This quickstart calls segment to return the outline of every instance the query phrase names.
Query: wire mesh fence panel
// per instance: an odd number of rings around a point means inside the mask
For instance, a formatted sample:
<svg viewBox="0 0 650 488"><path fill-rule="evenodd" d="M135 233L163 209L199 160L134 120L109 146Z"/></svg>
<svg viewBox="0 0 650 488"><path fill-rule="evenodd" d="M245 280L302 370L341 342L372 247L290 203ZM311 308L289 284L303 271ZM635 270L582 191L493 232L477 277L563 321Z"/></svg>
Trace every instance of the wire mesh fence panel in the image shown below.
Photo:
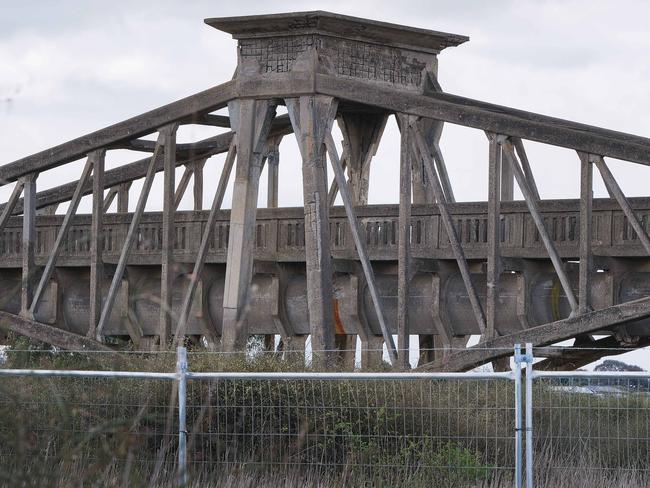
<svg viewBox="0 0 650 488"><path fill-rule="evenodd" d="M116 378L1 376L0 384L0 486L84 486L97 483L103 486L138 486L174 471L178 440L177 413L174 382L169 381Z"/></svg>
<svg viewBox="0 0 650 488"><path fill-rule="evenodd" d="M433 380L243 379L193 380L188 383L188 457L193 477L210 478L210 472L222 477L226 473L288 472L295 477L298 472L304 479L317 477L324 486L354 485L393 486L435 482L437 486L476 486L477 482L512 479L514 467L514 389L511 381L500 379L468 379Z"/></svg>
<svg viewBox="0 0 650 488"><path fill-rule="evenodd" d="M596 480L604 486L647 486L650 481L650 468L647 463L650 456L650 378L636 377L608 376L595 377L575 376L535 379L533 394L533 423L536 477L540 480L582 476Z"/></svg>

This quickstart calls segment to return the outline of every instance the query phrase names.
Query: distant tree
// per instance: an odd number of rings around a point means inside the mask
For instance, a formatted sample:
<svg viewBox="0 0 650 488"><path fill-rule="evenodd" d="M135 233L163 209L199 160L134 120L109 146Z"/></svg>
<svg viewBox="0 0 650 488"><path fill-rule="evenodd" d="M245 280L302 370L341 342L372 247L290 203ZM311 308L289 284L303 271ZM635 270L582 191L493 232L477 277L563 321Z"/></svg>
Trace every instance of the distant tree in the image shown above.
<svg viewBox="0 0 650 488"><path fill-rule="evenodd" d="M641 367L634 365L630 365L621 361L613 360L610 359L603 361L603 363L595 367L594 371L601 371L622 372L626 371L633 372L640 372L644 371Z"/></svg>

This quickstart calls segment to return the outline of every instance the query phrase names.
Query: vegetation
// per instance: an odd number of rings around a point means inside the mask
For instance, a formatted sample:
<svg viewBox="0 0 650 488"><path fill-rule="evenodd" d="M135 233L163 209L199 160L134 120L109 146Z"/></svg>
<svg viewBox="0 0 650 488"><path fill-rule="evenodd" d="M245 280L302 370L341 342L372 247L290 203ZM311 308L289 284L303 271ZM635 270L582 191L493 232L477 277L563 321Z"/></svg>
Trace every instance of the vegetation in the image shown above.
<svg viewBox="0 0 650 488"><path fill-rule="evenodd" d="M498 487L512 486L514 459L514 392L510 381L461 380L439 381L278 381L224 380L188 382L188 459L193 486L247 486L254 487L311 486ZM6 377L0 379L0 482L1 486L172 486L175 482L178 432L175 383L161 380ZM599 396L568 392L540 382L536 387L535 435L537 486L562 487L648 486L645 471L650 435L646 419L650 404L646 393L630 391L628 396ZM175 354L131 354L117 363L106 355L37 352L19 342L5 354L4 368L116 369L174 371ZM191 370L273 371L295 369L299 365L267 354L246 357L196 353L190 355Z"/></svg>

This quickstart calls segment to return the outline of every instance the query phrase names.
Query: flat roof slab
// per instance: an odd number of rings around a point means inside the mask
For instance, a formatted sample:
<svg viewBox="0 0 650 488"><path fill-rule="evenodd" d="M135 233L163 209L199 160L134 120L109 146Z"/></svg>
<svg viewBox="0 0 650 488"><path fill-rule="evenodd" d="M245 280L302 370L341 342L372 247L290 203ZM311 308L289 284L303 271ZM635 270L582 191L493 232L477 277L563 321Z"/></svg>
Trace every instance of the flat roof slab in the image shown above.
<svg viewBox="0 0 650 488"><path fill-rule="evenodd" d="M311 11L275 14L213 18L205 19L205 23L217 29L229 33L237 40L311 34L318 34L417 51L435 54L448 47L458 46L470 39L466 36L384 22L349 16L323 11Z"/></svg>

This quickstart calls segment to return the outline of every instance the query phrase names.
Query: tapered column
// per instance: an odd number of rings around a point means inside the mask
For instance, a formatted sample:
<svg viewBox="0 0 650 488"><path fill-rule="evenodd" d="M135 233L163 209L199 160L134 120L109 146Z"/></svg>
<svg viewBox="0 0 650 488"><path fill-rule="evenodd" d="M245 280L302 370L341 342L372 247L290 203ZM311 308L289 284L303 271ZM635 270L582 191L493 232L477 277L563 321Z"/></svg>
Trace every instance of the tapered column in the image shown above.
<svg viewBox="0 0 650 488"><path fill-rule="evenodd" d="M94 338L101 313L102 304L103 262L104 239L103 232L104 202L104 181L105 159L105 151L101 150L92 153L93 163L93 170L92 183L93 187L92 202L92 216L90 250L91 255L90 270L90 311L88 337Z"/></svg>
<svg viewBox="0 0 650 488"><path fill-rule="evenodd" d="M193 163L193 207L195 211L203 210L203 171L206 159Z"/></svg>
<svg viewBox="0 0 650 488"><path fill-rule="evenodd" d="M267 177L267 208L278 208L279 170L279 145L282 138L278 138L269 142L266 155ZM275 351L275 334L266 334L264 337L264 349L267 351ZM290 340L290 336L281 334L281 340ZM282 321L279 317L274 319L276 324L281 324ZM278 293L281 294L280 290Z"/></svg>
<svg viewBox="0 0 650 488"><path fill-rule="evenodd" d="M277 208L278 206L279 167L279 140L271 143L267 156L268 179L267 184L267 208Z"/></svg>
<svg viewBox="0 0 650 488"><path fill-rule="evenodd" d="M430 204L435 202L426 177L426 173L421 159L417 158L413 158L412 173L412 184L413 204Z"/></svg>
<svg viewBox="0 0 650 488"><path fill-rule="evenodd" d="M268 133L275 113L275 104L270 101L245 99L229 103L229 111L231 126L237 137L237 162L233 193L223 306L222 348L227 351L239 350L245 347L248 336L248 330L245 311L249 298L249 290L252 276L255 246L255 235L254 231L256 216L258 193L263 154L266 147Z"/></svg>
<svg viewBox="0 0 650 488"><path fill-rule="evenodd" d="M410 130L402 130L401 135L400 160L400 189L398 235L398 307L397 312L398 358L400 369L409 369L409 329L408 302L411 271L410 231L411 219L411 165L412 143ZM403 120L400 125L406 128L409 124L408 120ZM405 119L409 116L399 116Z"/></svg>
<svg viewBox="0 0 650 488"><path fill-rule="evenodd" d="M581 184L580 203L580 251L579 274L579 293L578 312L581 314L591 311L591 276L593 264L593 259L591 243L592 233L592 213L593 191L593 164L588 154L580 153L579 155L581 162Z"/></svg>
<svg viewBox="0 0 650 488"><path fill-rule="evenodd" d="M175 204L174 200L175 192L176 146L176 139L177 125L168 125L161 130L163 137L164 150L163 201L161 268L160 309L159 334L159 345L162 350L166 349L171 332L172 320L172 292L174 276L173 267L173 252L175 237L175 228L174 224Z"/></svg>
<svg viewBox="0 0 650 488"><path fill-rule="evenodd" d="M318 358L320 351L332 351L334 344L332 279L326 162L325 136L329 133L336 113L337 103L333 98L324 96L304 96L299 98L287 99L286 104L297 139L302 158L303 190L305 218L305 240L307 291L312 348Z"/></svg>
<svg viewBox="0 0 650 488"><path fill-rule="evenodd" d="M129 191L131 186L131 182L127 182L119 185L117 191L117 213L128 213L129 201Z"/></svg>
<svg viewBox="0 0 650 488"><path fill-rule="evenodd" d="M35 221L36 217L36 184L37 174L32 174L22 178L23 190L23 217L22 240L22 272L21 295L21 315L28 316L34 290L35 257L34 257L36 233Z"/></svg>
<svg viewBox="0 0 650 488"><path fill-rule="evenodd" d="M489 145L488 200L487 239L488 249L487 262L486 330L481 340L496 338L496 310L498 302L500 270L501 265L500 260L500 212L502 164L501 157L501 146L496 135L491 135Z"/></svg>
<svg viewBox="0 0 650 488"><path fill-rule="evenodd" d="M514 201L514 174L512 168L509 164L500 164L501 167L500 172L500 201Z"/></svg>

